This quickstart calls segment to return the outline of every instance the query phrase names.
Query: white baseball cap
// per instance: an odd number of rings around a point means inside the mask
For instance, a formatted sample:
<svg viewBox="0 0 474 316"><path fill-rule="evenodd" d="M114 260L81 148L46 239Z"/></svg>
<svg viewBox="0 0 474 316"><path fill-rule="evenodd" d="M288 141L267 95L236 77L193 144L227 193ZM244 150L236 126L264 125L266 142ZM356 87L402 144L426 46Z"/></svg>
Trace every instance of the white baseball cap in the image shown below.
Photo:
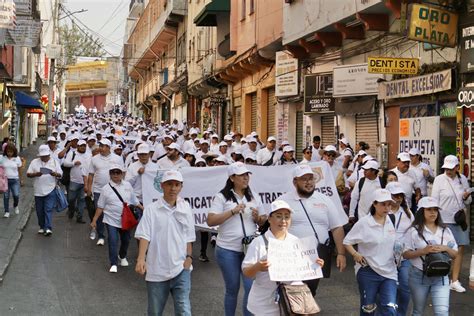
<svg viewBox="0 0 474 316"><path fill-rule="evenodd" d="M385 189L376 189L374 193L374 201L381 202L388 202L386 201L394 202L391 195L391 192Z"/></svg>
<svg viewBox="0 0 474 316"><path fill-rule="evenodd" d="M86 141L84 140L79 140L78 145L77 143L78 146L87 145Z"/></svg>
<svg viewBox="0 0 474 316"><path fill-rule="evenodd" d="M212 133L211 138L217 138L218 140L219 136L217 134L213 134Z"/></svg>
<svg viewBox="0 0 474 316"><path fill-rule="evenodd" d="M440 168L447 169L454 169L458 164L459 166L459 161L457 157L453 155L449 155L445 157L444 160L443 166Z"/></svg>
<svg viewBox="0 0 474 316"><path fill-rule="evenodd" d="M50 156L50 149L48 145L40 145L38 151L38 156L41 157L46 156Z"/></svg>
<svg viewBox="0 0 474 316"><path fill-rule="evenodd" d="M417 148L411 148L408 153L410 154L408 155L413 155L413 156L417 155L421 155L421 153L419 149Z"/></svg>
<svg viewBox="0 0 474 316"><path fill-rule="evenodd" d="M143 143L139 145L137 150L137 154L148 154L150 151L150 146L149 148L148 144Z"/></svg>
<svg viewBox="0 0 474 316"><path fill-rule="evenodd" d="M418 208L432 208L434 207L439 208L439 203L437 199L433 197L424 197L420 199L418 203Z"/></svg>
<svg viewBox="0 0 474 316"><path fill-rule="evenodd" d="M250 143L252 142L257 143L257 142L256 138L251 136L252 137L247 137L247 142Z"/></svg>
<svg viewBox="0 0 474 316"><path fill-rule="evenodd" d="M209 141L205 139L201 139L200 142L200 144L208 144L209 146Z"/></svg>
<svg viewBox="0 0 474 316"><path fill-rule="evenodd" d="M75 134L73 134L69 136L68 139L69 141L78 140L79 140L79 135Z"/></svg>
<svg viewBox="0 0 474 316"><path fill-rule="evenodd" d="M325 152L336 152L337 154L337 150L335 146L331 145L327 145L323 150Z"/></svg>
<svg viewBox="0 0 474 316"><path fill-rule="evenodd" d="M288 145L283 148L283 152L293 152L295 151L293 147L289 145Z"/></svg>
<svg viewBox="0 0 474 316"><path fill-rule="evenodd" d="M349 141L345 138L343 138L338 141L346 145L349 145Z"/></svg>
<svg viewBox="0 0 474 316"><path fill-rule="evenodd" d="M186 150L184 154L195 156L196 155L196 151L193 149L189 149L187 150Z"/></svg>
<svg viewBox="0 0 474 316"><path fill-rule="evenodd" d="M100 144L105 145L111 147L111 143L110 140L109 140L105 138L104 138L100 140L99 143Z"/></svg>
<svg viewBox="0 0 474 316"><path fill-rule="evenodd" d="M195 166L196 165L199 163L205 163L203 164L207 165L205 160L201 158L197 158L195 162Z"/></svg>
<svg viewBox="0 0 474 316"><path fill-rule="evenodd" d="M299 164L301 165L297 165L293 170L293 178L297 178L307 174L314 174L314 173L310 166L306 164Z"/></svg>
<svg viewBox="0 0 474 316"><path fill-rule="evenodd" d="M387 184L385 189L389 191L392 194L398 194L403 193L404 195L404 191L402 186L401 183L394 181Z"/></svg>
<svg viewBox="0 0 474 316"><path fill-rule="evenodd" d="M358 151L357 156L367 155L367 152L363 150L359 150L359 153Z"/></svg>
<svg viewBox="0 0 474 316"><path fill-rule="evenodd" d="M227 135L224 136L224 141L232 141L233 140L232 135L227 134Z"/></svg>
<svg viewBox="0 0 474 316"><path fill-rule="evenodd" d="M115 170L119 170L123 172L127 170L124 167L124 166L117 164L113 164L109 167L109 171Z"/></svg>
<svg viewBox="0 0 474 316"><path fill-rule="evenodd" d="M179 171L175 170L167 170L163 175L162 181L161 181L162 183L173 180L180 182L183 182L183 178L181 173Z"/></svg>
<svg viewBox="0 0 474 316"><path fill-rule="evenodd" d="M404 152L397 154L397 159L403 162L410 162L410 157L408 153Z"/></svg>
<svg viewBox="0 0 474 316"><path fill-rule="evenodd" d="M247 152L243 155L245 160L250 159L254 160L255 162L256 160L256 154L253 152Z"/></svg>
<svg viewBox="0 0 474 316"><path fill-rule="evenodd" d="M276 138L273 136L271 136L267 138L267 142L275 141L276 143Z"/></svg>
<svg viewBox="0 0 474 316"><path fill-rule="evenodd" d="M222 141L219 143L219 147L224 146L228 146L228 144L226 142Z"/></svg>
<svg viewBox="0 0 474 316"><path fill-rule="evenodd" d="M267 216L270 216L270 214L281 209L286 209L290 211L290 213L294 213L293 209L292 209L286 201L282 200L276 200L271 203L271 208L270 208L266 210Z"/></svg>
<svg viewBox="0 0 474 316"><path fill-rule="evenodd" d="M50 136L47 138L47 142L53 141L51 142L57 142L57 141L56 137L52 136Z"/></svg>
<svg viewBox="0 0 474 316"><path fill-rule="evenodd" d="M258 133L254 131L253 131L249 134L253 137L259 136L258 135Z"/></svg>
<svg viewBox="0 0 474 316"><path fill-rule="evenodd" d="M290 145L289 141L287 140L283 140L285 141L282 141L281 145L284 146Z"/></svg>
<svg viewBox="0 0 474 316"><path fill-rule="evenodd" d="M242 175L248 173L252 174L251 173L247 168L245 164L241 162L236 162L229 165L228 170L228 175L229 177L233 175Z"/></svg>
<svg viewBox="0 0 474 316"><path fill-rule="evenodd" d="M173 137L171 135L167 134L166 134L162 137L164 138L168 138L173 140Z"/></svg>
<svg viewBox="0 0 474 316"><path fill-rule="evenodd" d="M178 151L182 151L181 150L179 145L175 143L172 143L166 147L168 147L168 149L174 149Z"/></svg>
<svg viewBox="0 0 474 316"><path fill-rule="evenodd" d="M189 130L189 134L191 135L195 135L193 134L197 135L198 133L198 131L196 129L192 128Z"/></svg>
<svg viewBox="0 0 474 316"><path fill-rule="evenodd" d="M219 155L216 159L216 161L223 162L226 164L228 163L227 158L225 156L221 155Z"/></svg>
<svg viewBox="0 0 474 316"><path fill-rule="evenodd" d="M368 161L361 167L365 170L372 169L377 170L381 167L380 166L378 162L374 160L369 160L371 161Z"/></svg>
<svg viewBox="0 0 474 316"><path fill-rule="evenodd" d="M363 158L362 163L366 163L367 162L376 159L370 155L367 155L367 156Z"/></svg>

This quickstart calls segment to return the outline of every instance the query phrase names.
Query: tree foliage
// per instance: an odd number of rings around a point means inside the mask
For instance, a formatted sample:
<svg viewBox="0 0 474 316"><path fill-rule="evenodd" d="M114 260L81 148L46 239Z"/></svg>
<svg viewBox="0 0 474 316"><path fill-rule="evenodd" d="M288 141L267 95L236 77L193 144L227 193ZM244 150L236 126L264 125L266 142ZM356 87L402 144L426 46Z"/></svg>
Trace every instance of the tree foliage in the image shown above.
<svg viewBox="0 0 474 316"><path fill-rule="evenodd" d="M65 25L60 27L60 33L61 43L64 48L64 54L65 64L68 65L74 64L76 62L77 56L92 57L103 57L105 53L103 47L103 43L99 39L95 39L83 31L74 23L73 22L71 26Z"/></svg>

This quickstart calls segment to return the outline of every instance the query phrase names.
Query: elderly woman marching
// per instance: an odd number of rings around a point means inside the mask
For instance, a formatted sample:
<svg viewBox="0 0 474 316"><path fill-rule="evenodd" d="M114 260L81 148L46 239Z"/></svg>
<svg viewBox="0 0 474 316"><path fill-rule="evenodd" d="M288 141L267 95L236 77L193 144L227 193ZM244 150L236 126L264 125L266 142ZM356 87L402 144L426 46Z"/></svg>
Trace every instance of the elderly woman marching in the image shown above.
<svg viewBox="0 0 474 316"><path fill-rule="evenodd" d="M124 172L124 167L117 165L110 165L109 172L111 181L103 187L97 205L96 213L90 226L95 229L97 226L97 220L104 213L103 221L106 226L108 234L108 245L110 265L111 266L109 272L116 273L119 260L121 266L129 266L128 262L126 258L130 239L130 231L122 229L121 220L123 209L123 202L131 205L135 205L143 210L142 206L139 202L130 183L123 180ZM120 240L120 250L119 247L119 238Z"/></svg>

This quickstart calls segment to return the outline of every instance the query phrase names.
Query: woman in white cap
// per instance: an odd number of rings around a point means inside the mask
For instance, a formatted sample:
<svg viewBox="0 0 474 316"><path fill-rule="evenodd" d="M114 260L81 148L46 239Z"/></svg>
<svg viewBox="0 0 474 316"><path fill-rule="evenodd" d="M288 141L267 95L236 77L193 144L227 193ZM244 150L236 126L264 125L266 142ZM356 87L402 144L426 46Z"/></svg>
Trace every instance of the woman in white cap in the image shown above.
<svg viewBox="0 0 474 316"><path fill-rule="evenodd" d="M35 199L35 207L38 219L38 223L40 227L38 233L49 237L52 233L52 213L57 201L56 195L54 191L56 187L57 181L62 175L62 170L58 161L51 157L50 149L48 145L41 145L39 148L38 158L31 161L27 171L27 177L34 178L33 183Z"/></svg>
<svg viewBox="0 0 474 316"><path fill-rule="evenodd" d="M312 152L312 146L307 146L309 147L305 147L302 152L303 154L303 158L300 163L300 164L304 164L309 163L311 162Z"/></svg>
<svg viewBox="0 0 474 316"><path fill-rule="evenodd" d="M242 275L241 265L244 258L243 238L251 239L254 236L257 229L257 224L262 226L266 219L266 217L260 203L256 200L249 187L250 172L244 164L240 162L236 162L228 167L228 178L224 187L214 198L211 208L208 213L207 222L209 226L218 226L217 246L215 252L216 260L221 270L225 284L225 295L224 308L226 316L231 316L235 315L238 295L240 287L240 279L242 278L245 292L243 298L243 315L251 315L247 308L247 302L250 289L252 284L252 280Z"/></svg>
<svg viewBox="0 0 474 316"><path fill-rule="evenodd" d="M465 209L472 201L470 188L467 180L465 176L459 173L459 161L456 156L449 155L445 157L443 167L444 173L437 176L433 182L432 197L436 198L439 202L440 214L444 223L449 227L454 237L459 248L458 253L453 263L450 289L461 293L466 291L459 281L459 277L462 265L463 254L465 245L470 245L469 236L466 222L464 226L456 223L455 214L460 211L464 212L464 220L467 217Z"/></svg>
<svg viewBox="0 0 474 316"><path fill-rule="evenodd" d="M391 213L395 220L394 224L396 232L396 243L395 250L398 269L398 291L397 295L398 315L407 315L408 311L408 307L410 300L410 291L408 282L409 280L409 273L411 265L409 260L404 260L401 258L405 236L405 234L410 227L414 219L414 217L407 204L404 193L403 188L399 182L390 182L385 187L391 194L394 201L391 206Z"/></svg>
<svg viewBox="0 0 474 316"><path fill-rule="evenodd" d="M248 310L255 315L264 316L280 316L279 306L275 301L275 293L278 289L278 283L270 280L268 269L271 263L267 260L268 242L271 238L283 241L293 241L299 239L295 236L287 232L291 222L291 214L294 212L288 204L288 203L282 200L277 200L271 203L271 207L267 212L269 228L262 236L255 239L250 245L242 265L243 274L247 277L255 280L252 285L250 292L248 303ZM316 263L323 267L324 260L318 258Z"/></svg>
<svg viewBox="0 0 474 316"><path fill-rule="evenodd" d="M134 205L143 210L142 206L139 202L130 183L123 180L125 170L123 166L112 164L109 168L110 179L109 183L102 188L98 202L96 212L91 224L92 229L96 229L99 217L103 214L103 223L105 224L108 234L108 244L110 267L109 272L116 273L118 264L122 266L128 266L128 262L126 258L130 239L130 231L122 229L121 219L123 210L124 202L130 205ZM120 249L119 246L119 239L120 241Z"/></svg>
<svg viewBox="0 0 474 316"><path fill-rule="evenodd" d="M283 153L281 157L277 163L277 165L291 165L298 164L297 160L294 157L294 153L295 151L293 147L289 145L286 145L283 149Z"/></svg>
<svg viewBox="0 0 474 316"><path fill-rule="evenodd" d="M431 295L431 301L435 315L449 315L449 304L450 290L447 276L428 276L423 273L423 262L428 254L445 252L452 258L456 257L458 248L455 239L449 228L444 225L440 210L440 205L437 199L432 197L423 197L418 204L418 210L415 215L415 219L411 227L406 234L404 258L409 259L412 266L410 270L409 283L413 305L413 315L418 316L424 315L424 311L427 301L429 295Z"/></svg>
<svg viewBox="0 0 474 316"><path fill-rule="evenodd" d="M360 218L346 236L343 242L347 250L353 257L356 263L355 268L360 295L360 315L372 315L377 309L379 314L384 315L397 315L397 308L396 304L397 296L397 269L394 258L394 248L396 237L395 228L391 220L388 215L393 202L391 194L387 189L377 189L374 193L374 201L370 210L370 215ZM358 250L354 249L354 245L358 245Z"/></svg>
<svg viewBox="0 0 474 316"><path fill-rule="evenodd" d="M343 168L343 169L347 169L351 163L353 159L354 154L354 150L351 147L349 141L345 138L343 138L339 140L340 151L340 155L337 160Z"/></svg>

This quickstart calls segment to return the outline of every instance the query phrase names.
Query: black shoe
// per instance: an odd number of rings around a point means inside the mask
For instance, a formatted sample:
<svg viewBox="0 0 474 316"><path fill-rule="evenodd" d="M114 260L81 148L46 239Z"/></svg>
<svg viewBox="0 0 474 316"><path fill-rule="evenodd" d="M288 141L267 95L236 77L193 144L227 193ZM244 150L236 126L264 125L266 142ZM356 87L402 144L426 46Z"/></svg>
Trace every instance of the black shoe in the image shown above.
<svg viewBox="0 0 474 316"><path fill-rule="evenodd" d="M205 262L209 262L209 259L206 254L201 254L198 259L200 260L198 261Z"/></svg>
<svg viewBox="0 0 474 316"><path fill-rule="evenodd" d="M74 210L68 209L68 218L71 219L74 217Z"/></svg>
<svg viewBox="0 0 474 316"><path fill-rule="evenodd" d="M87 222L85 221L81 218L77 218L76 221L77 223L84 224Z"/></svg>

